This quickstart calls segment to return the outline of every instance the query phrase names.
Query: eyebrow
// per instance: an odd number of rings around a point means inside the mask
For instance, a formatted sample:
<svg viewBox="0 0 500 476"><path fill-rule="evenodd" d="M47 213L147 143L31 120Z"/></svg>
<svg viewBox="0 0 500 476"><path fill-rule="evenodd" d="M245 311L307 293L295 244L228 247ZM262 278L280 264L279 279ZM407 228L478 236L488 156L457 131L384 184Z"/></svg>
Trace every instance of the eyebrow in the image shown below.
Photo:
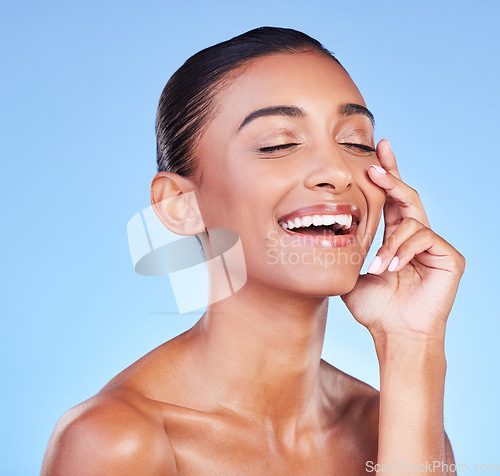
<svg viewBox="0 0 500 476"><path fill-rule="evenodd" d="M306 114L302 109L296 106L271 106L254 111L245 117L245 118L238 128L238 132L246 125L251 122L251 121L260 117L271 116L304 117ZM373 115L369 109L361 105L353 103L347 103L339 107L339 114L345 117L357 114L366 116L371 122L374 127L375 124L375 120Z"/></svg>
<svg viewBox="0 0 500 476"><path fill-rule="evenodd" d="M301 117L305 116L304 111L300 108L296 106L273 106L260 109L253 112L248 115L239 126L238 131L239 131L246 125L253 120L260 117L269 116L280 116L297 117Z"/></svg>
<svg viewBox="0 0 500 476"><path fill-rule="evenodd" d="M353 103L350 103L339 106L339 114L345 117L357 114L363 115L367 117L371 122L373 127L375 124L375 120L373 115L369 109L364 106L357 104Z"/></svg>

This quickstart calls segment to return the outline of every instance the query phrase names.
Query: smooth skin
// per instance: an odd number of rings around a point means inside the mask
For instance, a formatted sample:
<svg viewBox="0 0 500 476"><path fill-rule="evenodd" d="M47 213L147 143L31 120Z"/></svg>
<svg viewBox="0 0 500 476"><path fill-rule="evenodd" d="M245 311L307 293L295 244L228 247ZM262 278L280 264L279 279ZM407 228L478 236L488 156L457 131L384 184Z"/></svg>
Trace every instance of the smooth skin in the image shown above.
<svg viewBox="0 0 500 476"><path fill-rule="evenodd" d="M343 104L366 105L360 93L343 68L322 54L310 53L269 55L246 64L217 94L217 109L195 149L201 165L195 177L187 178L163 171L152 180L151 199L159 218L174 232L192 235L215 227L238 231L245 255L248 282L231 297L212 304L194 327L155 349L114 378L97 395L66 413L58 422L48 446L42 469L42 475L175 475L188 474L359 475L374 466L402 462L419 465L435 461L453 463L453 454L443 426L443 396L446 365L443 347L446 323L465 264L462 255L430 229L419 195L401 180L389 142L380 140L375 154L352 145L374 146L372 124L365 114L342 114ZM381 393L321 360L329 295L340 295L352 314L373 336L380 365ZM337 258L330 266L306 261L313 249L305 245L292 248L300 259L292 265L290 237L278 226L278 217L301 207L325 203L354 204L362 211L354 245L340 248L314 248L323 257ZM385 239L367 275L358 276L384 209ZM240 129L244 117L262 107L287 106L299 107L303 114L258 117ZM269 250L283 258L270 265ZM283 239L271 246L270 235Z"/></svg>

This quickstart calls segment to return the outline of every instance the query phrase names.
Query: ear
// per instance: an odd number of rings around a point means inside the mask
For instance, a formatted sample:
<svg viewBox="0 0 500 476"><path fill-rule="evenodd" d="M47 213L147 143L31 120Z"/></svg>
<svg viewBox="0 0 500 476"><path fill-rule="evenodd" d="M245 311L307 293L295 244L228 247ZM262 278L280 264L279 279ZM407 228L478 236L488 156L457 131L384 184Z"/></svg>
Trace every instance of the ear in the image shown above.
<svg viewBox="0 0 500 476"><path fill-rule="evenodd" d="M163 224L171 231L180 235L195 235L203 232L205 228L196 199L192 181L175 173L167 172L159 172L154 176L151 186L151 203L157 215Z"/></svg>

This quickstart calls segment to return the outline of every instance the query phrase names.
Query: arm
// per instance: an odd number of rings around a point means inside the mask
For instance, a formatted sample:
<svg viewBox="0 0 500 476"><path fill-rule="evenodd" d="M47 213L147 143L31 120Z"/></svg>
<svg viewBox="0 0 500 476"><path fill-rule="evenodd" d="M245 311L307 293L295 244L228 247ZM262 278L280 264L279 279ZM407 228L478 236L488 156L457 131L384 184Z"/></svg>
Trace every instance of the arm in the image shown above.
<svg viewBox="0 0 500 476"><path fill-rule="evenodd" d="M443 419L444 382L446 366L442 345L425 343L402 347L397 344L388 342L384 345L379 344L377 349L380 365L380 408L378 464L394 464L415 465L420 473L433 468L438 475L442 467L438 463L447 462L446 447Z"/></svg>
<svg viewBox="0 0 500 476"><path fill-rule="evenodd" d="M445 431L445 443L446 463L450 469L449 468L448 475L451 476L456 476L456 472L455 461L453 452L450 441Z"/></svg>
<svg viewBox="0 0 500 476"><path fill-rule="evenodd" d="M140 412L124 402L116 401L100 401L96 403L85 403L67 412L58 423L49 442L41 469L41 476L73 475L78 476L118 475L122 476L143 474L173 476L178 474L172 448L162 426L152 421Z"/></svg>
<svg viewBox="0 0 500 476"><path fill-rule="evenodd" d="M446 369L446 363L444 355L444 346L439 343L435 345L421 345L402 348L386 342L386 345L379 345L377 349L380 365L380 379L381 383L379 421L379 441L378 464L398 464L401 460L404 465L421 465L419 472L432 469L435 474L456 475L454 457L450 442L444 430L443 416L444 381ZM403 453L406 459L400 458ZM422 461L427 461L427 467Z"/></svg>
<svg viewBox="0 0 500 476"><path fill-rule="evenodd" d="M370 167L368 174L372 181L385 190L387 195L384 211L385 228L383 245L368 269L368 274L360 276L353 290L342 297L356 320L367 327L373 337L380 366L380 406L378 462L381 468L415 465L419 470L448 475L444 463L453 464L453 455L443 427L443 403L446 366L444 347L446 324L465 266L465 260L451 245L432 231L417 192L401 181L394 156L387 141L380 141L377 152L382 167Z"/></svg>

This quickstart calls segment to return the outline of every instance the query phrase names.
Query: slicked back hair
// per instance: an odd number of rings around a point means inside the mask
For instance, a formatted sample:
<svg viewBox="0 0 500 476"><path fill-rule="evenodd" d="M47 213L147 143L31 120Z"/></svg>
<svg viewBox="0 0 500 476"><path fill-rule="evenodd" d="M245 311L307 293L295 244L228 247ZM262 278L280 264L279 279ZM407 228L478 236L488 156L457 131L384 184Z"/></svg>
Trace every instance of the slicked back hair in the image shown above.
<svg viewBox="0 0 500 476"><path fill-rule="evenodd" d="M272 27L260 27L200 51L187 60L172 76L166 85L160 97L156 120L157 156L157 171L168 171L187 177L193 177L198 167L195 155L195 148L209 119L215 108L215 95L228 73L235 70L250 60L263 56L279 53L296 53L310 51L317 51L330 57L340 65L338 61L330 51L326 49L316 40L301 32L291 29Z"/></svg>

